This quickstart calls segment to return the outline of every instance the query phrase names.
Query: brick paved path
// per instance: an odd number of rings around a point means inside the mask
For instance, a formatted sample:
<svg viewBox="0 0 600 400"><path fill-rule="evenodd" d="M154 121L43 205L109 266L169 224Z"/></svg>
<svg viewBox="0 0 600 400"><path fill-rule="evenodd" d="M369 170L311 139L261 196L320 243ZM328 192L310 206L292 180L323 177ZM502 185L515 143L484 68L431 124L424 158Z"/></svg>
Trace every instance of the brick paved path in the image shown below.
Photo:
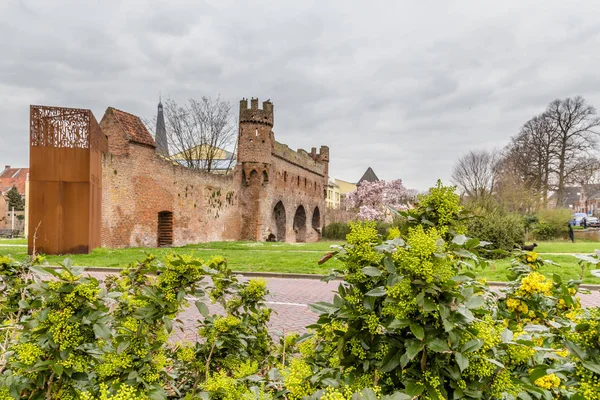
<svg viewBox="0 0 600 400"><path fill-rule="evenodd" d="M332 301L334 295L333 291L337 289L340 281L334 281L327 283L314 279L266 278L270 294L267 299L267 305L274 310L271 319L271 329L283 332L304 332L306 326L316 321L317 317L308 307L308 305L320 301ZM192 340L196 337L194 326L197 320L201 317L192 301L191 306L178 316L184 326L184 332L176 335L179 339ZM600 291L594 291L590 294L580 294L581 302L584 307L600 306ZM90 275L103 279L108 273L89 272ZM219 307L212 305L208 307L211 312L219 312Z"/></svg>

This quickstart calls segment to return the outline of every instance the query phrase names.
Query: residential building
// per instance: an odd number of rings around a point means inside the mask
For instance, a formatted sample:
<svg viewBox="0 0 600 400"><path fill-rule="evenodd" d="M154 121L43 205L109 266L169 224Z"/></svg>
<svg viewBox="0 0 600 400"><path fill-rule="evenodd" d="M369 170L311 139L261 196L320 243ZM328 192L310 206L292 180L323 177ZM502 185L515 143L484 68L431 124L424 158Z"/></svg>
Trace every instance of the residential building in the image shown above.
<svg viewBox="0 0 600 400"><path fill-rule="evenodd" d="M167 158L185 167L192 167L197 169L204 170L216 173L229 173L236 165L236 155L224 149L211 146L207 144L202 144L173 155Z"/></svg>
<svg viewBox="0 0 600 400"><path fill-rule="evenodd" d="M340 207L340 203L341 195L339 186L335 182L329 181L327 187L326 204L327 208L333 209L337 209Z"/></svg>

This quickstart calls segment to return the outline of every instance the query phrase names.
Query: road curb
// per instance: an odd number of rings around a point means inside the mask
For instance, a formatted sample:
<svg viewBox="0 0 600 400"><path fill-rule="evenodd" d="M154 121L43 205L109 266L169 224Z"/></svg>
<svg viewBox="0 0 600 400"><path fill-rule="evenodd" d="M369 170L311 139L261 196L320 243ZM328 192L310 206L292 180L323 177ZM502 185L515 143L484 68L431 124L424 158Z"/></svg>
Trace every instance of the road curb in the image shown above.
<svg viewBox="0 0 600 400"><path fill-rule="evenodd" d="M285 279L298 279L321 280L325 277L325 275L313 274L286 273L268 272L238 271L233 271L233 274L250 277L276 278ZM124 268L116 267L112 268L108 267L84 267L84 270L88 272L113 272L118 273ZM581 284L579 287L586 290L596 290L600 291L600 285L596 284ZM507 282L490 281L487 284L492 287L507 287ZM343 277L337 277L332 280L343 281ZM49 266L52 268L62 268L58 266Z"/></svg>

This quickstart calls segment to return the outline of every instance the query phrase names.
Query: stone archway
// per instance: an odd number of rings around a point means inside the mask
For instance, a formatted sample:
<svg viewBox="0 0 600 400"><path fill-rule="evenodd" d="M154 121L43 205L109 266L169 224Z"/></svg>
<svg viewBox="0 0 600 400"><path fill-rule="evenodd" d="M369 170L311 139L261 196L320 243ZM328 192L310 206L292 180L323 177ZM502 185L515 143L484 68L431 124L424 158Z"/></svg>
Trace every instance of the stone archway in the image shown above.
<svg viewBox="0 0 600 400"><path fill-rule="evenodd" d="M297 209L294 216L293 224L293 228L295 235L296 242L306 242L306 213L304 208L301 204Z"/></svg>
<svg viewBox="0 0 600 400"><path fill-rule="evenodd" d="M312 228L317 232L319 239L321 236L321 220L320 211L318 207L318 206L314 208L312 216L312 222L311 220Z"/></svg>
<svg viewBox="0 0 600 400"><path fill-rule="evenodd" d="M273 210L272 217L272 224L273 234L276 236L276 240L280 242L285 242L286 238L286 218L285 209L282 202L280 200L275 206Z"/></svg>

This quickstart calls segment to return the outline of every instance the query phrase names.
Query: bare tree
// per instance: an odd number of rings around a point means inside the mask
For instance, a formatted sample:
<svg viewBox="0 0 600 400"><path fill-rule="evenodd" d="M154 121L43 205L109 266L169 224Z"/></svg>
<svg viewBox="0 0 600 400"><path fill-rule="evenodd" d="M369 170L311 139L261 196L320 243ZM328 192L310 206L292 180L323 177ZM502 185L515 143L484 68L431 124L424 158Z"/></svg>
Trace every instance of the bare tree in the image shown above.
<svg viewBox="0 0 600 400"><path fill-rule="evenodd" d="M549 104L545 113L546 117L554 124L556 130L557 162L556 178L557 182L556 194L557 204L562 204L564 200L565 186L570 180L570 176L576 174L582 166L578 160L591 154L589 153L596 148L600 125L600 119L596 115L596 109L590 105L582 97L578 96L574 98L558 99Z"/></svg>
<svg viewBox="0 0 600 400"><path fill-rule="evenodd" d="M191 99L185 104L181 105L172 99L166 100L163 106L167 136L171 153L171 159L189 168L213 172L218 169L230 169L235 162L235 153L237 149L237 133L231 104L218 97L214 99L203 97L199 101Z"/></svg>
<svg viewBox="0 0 600 400"><path fill-rule="evenodd" d="M495 174L495 170L497 159L494 152L483 150L479 151L470 151L459 158L453 169L451 179L459 188L462 192L472 200L476 201L493 192L494 188Z"/></svg>
<svg viewBox="0 0 600 400"><path fill-rule="evenodd" d="M503 152L502 168L504 174L510 169L511 180L520 179L520 186L526 187L540 197L543 204L547 204L548 192L552 189L551 184L556 167L557 149L557 135L555 126L545 113L532 118L523 125L518 135L513 137Z"/></svg>

